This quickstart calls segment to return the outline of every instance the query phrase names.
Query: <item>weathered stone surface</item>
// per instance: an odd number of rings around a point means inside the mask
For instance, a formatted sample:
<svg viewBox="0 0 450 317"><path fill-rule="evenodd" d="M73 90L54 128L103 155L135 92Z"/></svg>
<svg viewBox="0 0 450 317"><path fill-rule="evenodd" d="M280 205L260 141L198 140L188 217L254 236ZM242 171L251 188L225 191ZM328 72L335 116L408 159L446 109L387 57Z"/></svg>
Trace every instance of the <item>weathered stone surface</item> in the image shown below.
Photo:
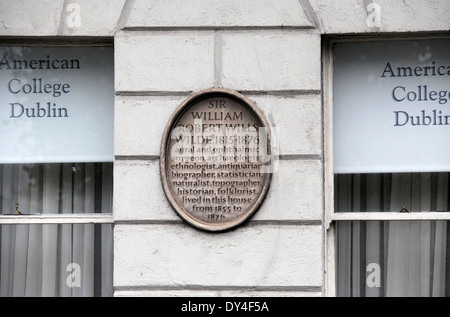
<svg viewBox="0 0 450 317"><path fill-rule="evenodd" d="M115 48L116 62L115 66L116 76L115 86L117 91L194 91L212 87L214 83L214 35L207 33L200 34L194 33L184 33L167 34L147 32L122 32L115 37Z"/></svg>
<svg viewBox="0 0 450 317"><path fill-rule="evenodd" d="M113 36L115 32L126 0L113 0L109 1L99 0L94 1L88 0L65 1L61 0L2 0L0 3L0 35L25 36L51 36L70 35L95 37L102 36Z"/></svg>
<svg viewBox="0 0 450 317"><path fill-rule="evenodd" d="M186 225L115 225L115 255L114 266L115 286L176 286L185 285L234 286L322 286L322 226L269 226L243 227L227 233L219 234L201 233Z"/></svg>
<svg viewBox="0 0 450 317"><path fill-rule="evenodd" d="M216 27L275 26L283 26L312 27L311 23L305 15L301 6L297 0L272 1L270 0L248 0L244 1L238 0L173 0L169 1L163 0L139 0L135 3L125 27Z"/></svg>
<svg viewBox="0 0 450 317"><path fill-rule="evenodd" d="M24 0L10 1L4 0L0 2L0 35L7 35L26 36L28 35L33 36L54 35L58 34L61 15L63 8L64 0Z"/></svg>
<svg viewBox="0 0 450 317"><path fill-rule="evenodd" d="M181 290L177 289L167 290L138 290L140 291L132 290L116 290L114 294L115 297L230 297L234 298L245 297L250 297L259 298L260 303L264 302L264 297L321 297L323 292L317 291L287 290L285 291L262 291L254 290L253 285L247 288L239 288L235 291L227 290L211 290L210 286L207 290ZM269 310L270 312L270 305Z"/></svg>
<svg viewBox="0 0 450 317"><path fill-rule="evenodd" d="M238 90L317 90L321 87L320 34L293 32L255 33L227 33L223 35L223 45L222 49L223 59L223 68L222 83L224 87Z"/></svg>
<svg viewBox="0 0 450 317"><path fill-rule="evenodd" d="M280 155L309 154L321 154L322 124L322 109L320 96L316 95L308 96L286 96L282 97L276 96L248 96L254 100L267 117L271 126L278 129L279 149Z"/></svg>
<svg viewBox="0 0 450 317"><path fill-rule="evenodd" d="M171 96L167 97L152 97L139 96L135 97L116 97L115 106L115 133L114 138L116 155L154 155L158 156L160 153L160 147L164 129L172 113L176 108L184 99L183 97Z"/></svg>
<svg viewBox="0 0 450 317"><path fill-rule="evenodd" d="M434 0L430 1L416 0L395 1L387 0L368 1L360 0L343 0L339 1L317 0L309 0L316 16L324 33L331 33L342 34L347 33L384 32L445 31L450 30L450 2L446 0ZM375 6L379 8L379 26L374 22Z"/></svg>

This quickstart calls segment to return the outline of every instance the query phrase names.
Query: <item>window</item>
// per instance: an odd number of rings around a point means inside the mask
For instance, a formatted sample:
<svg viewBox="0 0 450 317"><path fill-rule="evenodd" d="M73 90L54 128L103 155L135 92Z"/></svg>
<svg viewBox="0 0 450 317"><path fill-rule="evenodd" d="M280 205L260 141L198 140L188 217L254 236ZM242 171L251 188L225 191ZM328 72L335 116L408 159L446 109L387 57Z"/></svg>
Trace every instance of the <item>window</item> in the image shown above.
<svg viewBox="0 0 450 317"><path fill-rule="evenodd" d="M114 90L113 49L111 43L83 46L72 43L29 44L3 43L0 47L0 173L0 297L11 296L112 296L112 203Z"/></svg>
<svg viewBox="0 0 450 317"><path fill-rule="evenodd" d="M326 132L329 139L326 172L328 189L326 201L328 230L327 243L330 256L328 260L328 293L340 296L450 296L450 134L450 39L437 36L430 36L426 38L355 40L330 40L326 49L327 69L325 75L327 86L332 87L325 97Z"/></svg>

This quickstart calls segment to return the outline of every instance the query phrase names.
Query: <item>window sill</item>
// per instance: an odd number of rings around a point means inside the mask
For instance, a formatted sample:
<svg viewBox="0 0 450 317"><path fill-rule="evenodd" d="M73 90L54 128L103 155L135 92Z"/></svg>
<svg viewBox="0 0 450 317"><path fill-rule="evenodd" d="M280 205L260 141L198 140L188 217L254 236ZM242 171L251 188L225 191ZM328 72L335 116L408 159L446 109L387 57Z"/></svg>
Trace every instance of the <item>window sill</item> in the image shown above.
<svg viewBox="0 0 450 317"><path fill-rule="evenodd" d="M332 213L330 218L331 221L360 220L390 220L399 221L403 220L407 221L414 220L450 220L450 212L342 212L338 213Z"/></svg>
<svg viewBox="0 0 450 317"><path fill-rule="evenodd" d="M80 213L76 214L41 214L19 215L0 215L0 225L3 224L62 224L67 223L71 224L106 223L112 223L114 222L112 214L92 213Z"/></svg>

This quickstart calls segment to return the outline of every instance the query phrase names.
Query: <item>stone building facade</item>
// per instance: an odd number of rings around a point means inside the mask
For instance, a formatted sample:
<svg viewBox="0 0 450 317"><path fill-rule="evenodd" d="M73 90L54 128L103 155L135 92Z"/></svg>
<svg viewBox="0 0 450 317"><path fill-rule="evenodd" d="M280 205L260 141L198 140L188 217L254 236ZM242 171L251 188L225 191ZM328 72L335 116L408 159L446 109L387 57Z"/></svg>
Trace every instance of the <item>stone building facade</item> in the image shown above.
<svg viewBox="0 0 450 317"><path fill-rule="evenodd" d="M380 0L351 0L339 1L317 0L169 0L127 0L97 1L76 0L14 1L2 0L0 4L0 36L2 42L17 45L56 43L71 45L106 43L114 48L114 147L113 174L113 211L103 220L113 224L113 296L336 296L336 281L334 238L333 232L336 220L333 216L332 137L332 115L331 42L336 39L364 41L377 38L390 40L447 36L450 28L450 2L446 0L408 0L402 1ZM279 159L269 192L262 206L248 222L230 231L219 233L204 232L186 224L172 209L163 193L159 166L161 142L164 129L173 111L193 93L213 87L226 88L242 93L260 108L272 127L277 127L279 134Z"/></svg>

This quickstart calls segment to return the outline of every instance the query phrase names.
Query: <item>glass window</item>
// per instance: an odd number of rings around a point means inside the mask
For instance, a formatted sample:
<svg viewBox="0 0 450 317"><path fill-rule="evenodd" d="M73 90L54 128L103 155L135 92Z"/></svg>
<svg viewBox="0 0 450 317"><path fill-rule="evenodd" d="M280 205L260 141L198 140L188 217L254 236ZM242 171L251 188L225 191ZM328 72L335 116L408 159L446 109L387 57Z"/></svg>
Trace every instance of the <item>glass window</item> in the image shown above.
<svg viewBox="0 0 450 317"><path fill-rule="evenodd" d="M14 214L16 210L16 203L18 203L17 210L24 215L80 213L112 213L112 162L100 162L98 163L50 163L28 164L0 164L0 203L2 214Z"/></svg>
<svg viewBox="0 0 450 317"><path fill-rule="evenodd" d="M333 133L334 211L330 217L334 220L336 295L341 296L449 296L450 276L448 259L449 249L447 226L450 215L450 136L449 132L450 126L450 40L446 38L423 39L374 40L361 42L335 41L332 46L332 78L333 86L332 101Z"/></svg>
<svg viewBox="0 0 450 317"><path fill-rule="evenodd" d="M52 45L0 46L0 172L0 296L112 296L112 204L114 88L113 48L109 43L101 46Z"/></svg>
<svg viewBox="0 0 450 317"><path fill-rule="evenodd" d="M380 174L376 173L364 174L336 174L334 183L335 195L335 212L441 212L449 210L449 193L450 173L437 172L435 173L384 173Z"/></svg>
<svg viewBox="0 0 450 317"><path fill-rule="evenodd" d="M434 40L372 41L356 43L335 43L333 47L333 148L334 172L339 174L421 172L450 172L450 135L447 131L450 127L450 90L449 86L450 68L449 39L436 39Z"/></svg>
<svg viewBox="0 0 450 317"><path fill-rule="evenodd" d="M366 296L377 297L446 297L450 296L450 230L449 221L342 221L337 223L337 288L337 295L347 297L351 296L358 297Z"/></svg>
<svg viewBox="0 0 450 317"><path fill-rule="evenodd" d="M99 296L112 296L112 224L21 224L19 225L0 225L0 297L40 297Z"/></svg>

